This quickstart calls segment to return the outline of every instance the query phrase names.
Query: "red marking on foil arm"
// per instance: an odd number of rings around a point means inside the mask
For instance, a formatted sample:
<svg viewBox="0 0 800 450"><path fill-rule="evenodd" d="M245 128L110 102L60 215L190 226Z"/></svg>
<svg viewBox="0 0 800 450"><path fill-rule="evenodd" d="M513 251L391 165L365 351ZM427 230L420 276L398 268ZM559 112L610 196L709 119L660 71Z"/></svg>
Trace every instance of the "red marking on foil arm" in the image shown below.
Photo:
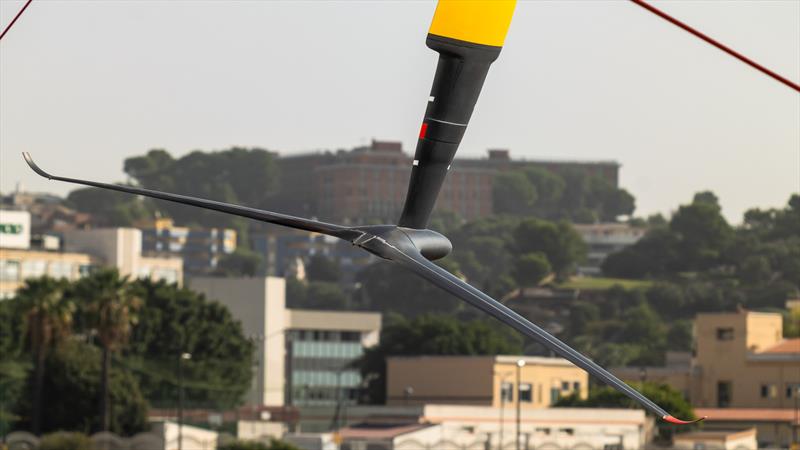
<svg viewBox="0 0 800 450"><path fill-rule="evenodd" d="M423 122L421 126L420 132L419 135L419 139L424 139L426 135L427 131L428 124Z"/></svg>
<svg viewBox="0 0 800 450"><path fill-rule="evenodd" d="M681 425L686 425L696 423L706 419L707 417L708 416L704 416L695 420L689 421L678 419L670 415L667 415L663 417L663 421L664 420L671 423Z"/></svg>

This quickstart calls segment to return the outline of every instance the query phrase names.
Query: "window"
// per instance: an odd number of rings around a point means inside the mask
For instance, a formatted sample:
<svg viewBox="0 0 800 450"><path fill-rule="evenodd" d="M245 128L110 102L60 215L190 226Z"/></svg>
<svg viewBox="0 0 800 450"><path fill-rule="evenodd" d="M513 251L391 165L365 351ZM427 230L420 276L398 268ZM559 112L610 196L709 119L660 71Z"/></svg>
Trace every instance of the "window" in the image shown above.
<svg viewBox="0 0 800 450"><path fill-rule="evenodd" d="M532 385L529 383L520 383L519 388L519 394L518 392L520 402L528 402L528 403L532 402Z"/></svg>
<svg viewBox="0 0 800 450"><path fill-rule="evenodd" d="M760 387L760 394L761 398L777 398L777 386L774 384L762 384Z"/></svg>
<svg viewBox="0 0 800 450"><path fill-rule="evenodd" d="M20 276L20 265L19 261L7 260L0 260L0 281L18 281Z"/></svg>
<svg viewBox="0 0 800 450"><path fill-rule="evenodd" d="M507 382L503 382L501 385L500 395L501 401L511 402L513 399L513 385Z"/></svg>
<svg viewBox="0 0 800 450"><path fill-rule="evenodd" d="M716 332L717 340L724 341L726 341L733 340L734 336L734 332L733 328L727 327L725 328L717 328Z"/></svg>
<svg viewBox="0 0 800 450"><path fill-rule="evenodd" d="M22 266L22 276L27 279L28 278L38 278L46 274L47 269L47 265L46 261L40 260L31 260L27 261L23 261Z"/></svg>
<svg viewBox="0 0 800 450"><path fill-rule="evenodd" d="M581 384L582 383L575 381L577 382L573 382L573 390L576 392L580 392Z"/></svg>
<svg viewBox="0 0 800 450"><path fill-rule="evenodd" d="M561 384L561 390L568 390L570 386L570 383L567 381L563 381Z"/></svg>
<svg viewBox="0 0 800 450"><path fill-rule="evenodd" d="M560 389L556 388L551 388L550 393L550 403L553 404L557 402L559 400L560 396Z"/></svg>
<svg viewBox="0 0 800 450"><path fill-rule="evenodd" d="M732 394L732 383L729 381L719 381L717 384L717 406L721 408L729 407L730 403Z"/></svg>
<svg viewBox="0 0 800 450"><path fill-rule="evenodd" d="M789 383L786 385L785 394L786 398L792 398L795 396L800 395L800 383Z"/></svg>

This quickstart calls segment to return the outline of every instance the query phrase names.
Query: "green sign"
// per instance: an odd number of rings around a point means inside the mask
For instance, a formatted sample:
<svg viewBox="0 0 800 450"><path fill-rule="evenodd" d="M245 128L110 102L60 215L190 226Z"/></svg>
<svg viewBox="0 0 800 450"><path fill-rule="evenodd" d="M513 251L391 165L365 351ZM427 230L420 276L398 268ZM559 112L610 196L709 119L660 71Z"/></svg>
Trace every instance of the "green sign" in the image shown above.
<svg viewBox="0 0 800 450"><path fill-rule="evenodd" d="M23 225L19 224L0 223L0 234L12 234L17 235L22 233L23 229Z"/></svg>

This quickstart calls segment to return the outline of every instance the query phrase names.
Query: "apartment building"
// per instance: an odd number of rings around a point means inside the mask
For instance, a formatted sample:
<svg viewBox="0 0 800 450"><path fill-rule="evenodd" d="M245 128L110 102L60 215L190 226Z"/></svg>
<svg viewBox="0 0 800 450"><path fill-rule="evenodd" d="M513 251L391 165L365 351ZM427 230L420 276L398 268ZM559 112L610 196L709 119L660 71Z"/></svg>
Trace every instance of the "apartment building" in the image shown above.
<svg viewBox="0 0 800 450"><path fill-rule="evenodd" d="M137 224L141 228L142 240L142 250L145 254L178 257L183 260L183 269L186 273L197 274L207 274L215 270L220 259L236 250L237 242L237 233L234 229L183 227L175 226L173 220L168 218L159 218L150 222Z"/></svg>
<svg viewBox="0 0 800 450"><path fill-rule="evenodd" d="M735 312L698 314L694 322L695 352L691 361L680 364L669 364L665 367L632 367L611 369L615 374L626 380L664 382L683 392L695 408L698 415L708 416L705 427L711 429L756 427L759 445L787 446L800 441L800 419L800 338L788 339L783 337L783 318L781 314L757 312L741 309Z"/></svg>

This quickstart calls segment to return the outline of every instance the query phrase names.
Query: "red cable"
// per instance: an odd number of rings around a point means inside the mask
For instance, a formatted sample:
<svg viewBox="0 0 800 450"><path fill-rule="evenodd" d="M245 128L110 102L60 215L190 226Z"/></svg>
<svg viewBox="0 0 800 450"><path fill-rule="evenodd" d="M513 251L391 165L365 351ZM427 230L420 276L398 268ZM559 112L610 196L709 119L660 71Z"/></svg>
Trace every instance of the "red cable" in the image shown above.
<svg viewBox="0 0 800 450"><path fill-rule="evenodd" d="M634 3L692 34L745 63L799 92L800 92L800 85L797 84L750 59L684 23L670 16L642 0L629 0Z"/></svg>
<svg viewBox="0 0 800 450"><path fill-rule="evenodd" d="M2 39L10 29L32 1L33 0L28 0L25 4L0 35L0 40L3 40Z"/></svg>

